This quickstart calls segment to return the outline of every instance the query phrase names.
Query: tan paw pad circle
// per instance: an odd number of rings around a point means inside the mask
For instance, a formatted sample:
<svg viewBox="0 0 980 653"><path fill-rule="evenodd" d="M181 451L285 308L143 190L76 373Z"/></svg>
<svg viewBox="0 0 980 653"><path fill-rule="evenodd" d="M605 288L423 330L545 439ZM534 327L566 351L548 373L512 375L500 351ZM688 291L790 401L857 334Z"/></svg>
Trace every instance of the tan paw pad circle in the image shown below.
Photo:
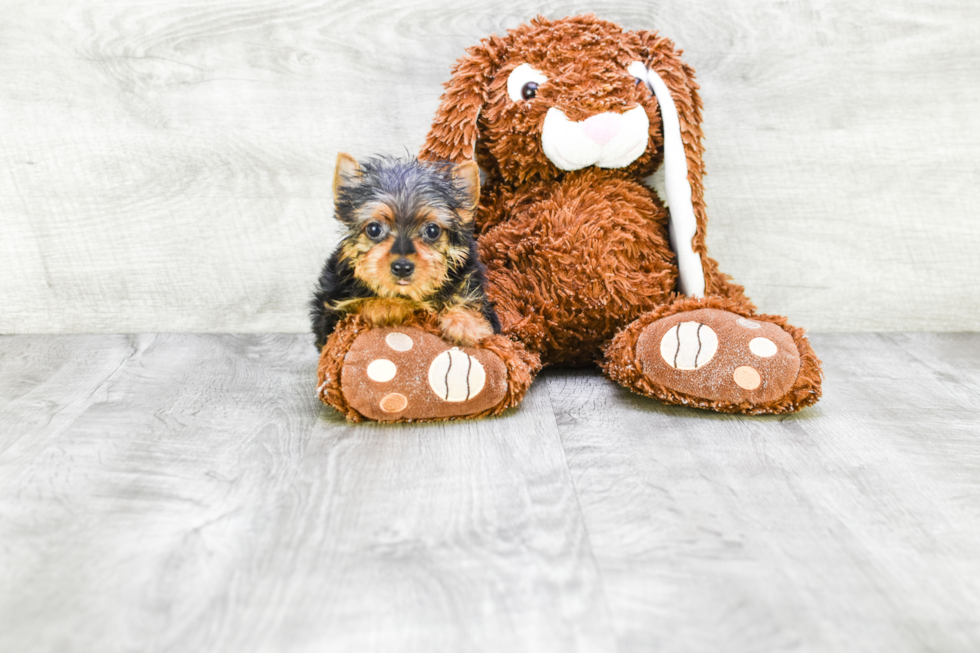
<svg viewBox="0 0 980 653"><path fill-rule="evenodd" d="M393 350L400 352L403 352L411 350L414 344L412 338L406 334L398 332L392 332L387 335L385 339L387 346Z"/></svg>
<svg viewBox="0 0 980 653"><path fill-rule="evenodd" d="M757 322L743 317L739 317L735 322L740 326L750 329L761 329L761 324Z"/></svg>
<svg viewBox="0 0 980 653"><path fill-rule="evenodd" d="M661 340L660 347L660 352L664 361L673 368L681 370L695 370L707 364L714 356L718 347L718 338L714 330L705 324L690 321L677 324L665 333Z"/></svg>
<svg viewBox="0 0 980 653"><path fill-rule="evenodd" d="M387 382L393 379L397 373L397 367L392 361L385 359L378 359L371 362L367 367L367 375L372 381L379 382Z"/></svg>
<svg viewBox="0 0 980 653"><path fill-rule="evenodd" d="M761 384L761 377L758 371L751 367L746 366L742 366L735 369L733 376L735 383L740 387L747 390L756 390Z"/></svg>
<svg viewBox="0 0 980 653"><path fill-rule="evenodd" d="M380 400L379 405L382 410L389 413L395 413L404 410L408 404L408 400L404 395L397 393L392 393L385 396Z"/></svg>
<svg viewBox="0 0 980 653"><path fill-rule="evenodd" d="M764 358L769 358L776 354L778 350L777 345L770 339L761 337L757 337L750 341L749 346L750 351L757 356Z"/></svg>
<svg viewBox="0 0 980 653"><path fill-rule="evenodd" d="M429 367L428 378L429 384L434 393L443 400L451 402L459 402L466 401L475 397L482 391L486 382L486 373L482 364L475 358L456 348L438 354Z"/></svg>

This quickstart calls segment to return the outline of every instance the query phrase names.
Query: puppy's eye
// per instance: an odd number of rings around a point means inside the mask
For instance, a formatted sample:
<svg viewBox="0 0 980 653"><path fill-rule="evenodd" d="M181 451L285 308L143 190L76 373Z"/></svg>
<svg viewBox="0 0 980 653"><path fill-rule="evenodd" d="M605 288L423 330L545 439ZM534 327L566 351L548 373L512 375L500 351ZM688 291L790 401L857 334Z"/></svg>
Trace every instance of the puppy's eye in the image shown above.
<svg viewBox="0 0 980 653"><path fill-rule="evenodd" d="M521 102L533 99L536 95L538 88L549 80L546 76L525 63L518 66L510 73L507 82L507 88L510 99L515 102Z"/></svg>
<svg viewBox="0 0 980 653"><path fill-rule="evenodd" d="M439 225L432 223L428 223L423 229L423 234L425 238L431 241L435 241L441 235L442 231L441 227Z"/></svg>
<svg viewBox="0 0 980 653"><path fill-rule="evenodd" d="M384 228L382 224L376 221L368 224L365 228L365 232L369 238L375 240L379 239L384 232Z"/></svg>

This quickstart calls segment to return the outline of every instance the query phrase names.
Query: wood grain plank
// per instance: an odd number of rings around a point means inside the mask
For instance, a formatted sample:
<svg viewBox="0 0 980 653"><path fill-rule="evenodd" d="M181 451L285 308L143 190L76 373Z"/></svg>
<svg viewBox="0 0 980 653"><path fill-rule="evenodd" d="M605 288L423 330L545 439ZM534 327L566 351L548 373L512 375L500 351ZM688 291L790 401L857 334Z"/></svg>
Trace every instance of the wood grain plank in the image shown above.
<svg viewBox="0 0 980 653"><path fill-rule="evenodd" d="M658 29L675 39L699 74L705 101L710 251L766 311L789 314L795 322L817 330L980 329L980 287L973 280L980 230L972 212L980 194L975 153L980 145L980 72L971 63L980 53L980 4L966 0L905 0L888 4L821 0L809 3L608 0L514 3L492 0L470 7L442 0L310 2L271 0L78 2L15 0L0 19L5 54L0 60L0 215L4 216L0 241L0 332L306 331L305 302L322 263L338 237L331 213L330 179L337 150L363 155L417 150L428 128L451 64L466 47L541 13L553 17L590 11L634 29Z"/></svg>
<svg viewBox="0 0 980 653"><path fill-rule="evenodd" d="M37 448L39 439L55 437L69 427L76 418L102 397L107 383L136 350L133 342L127 336L67 336L43 339L30 336L0 337L0 425L0 461L17 455L17 443L23 440L29 450Z"/></svg>
<svg viewBox="0 0 980 653"><path fill-rule="evenodd" d="M976 335L972 333L944 334L924 333L890 333L882 337L901 348L907 355L929 370L934 375L971 389L980 397L980 349L974 346Z"/></svg>
<svg viewBox="0 0 980 653"><path fill-rule="evenodd" d="M980 644L980 453L977 447L979 395L963 379L977 379L980 335L914 336L897 346L898 336L836 334L812 336L827 371L824 400L797 416L759 418L731 417L666 406L629 393L594 373L558 372L545 376L622 650L974 651Z"/></svg>
<svg viewBox="0 0 980 653"><path fill-rule="evenodd" d="M240 555L264 532L263 512L275 509L276 490L288 484L317 416L318 406L310 388L316 358L309 337L285 336L218 337L149 335L126 338L130 356L95 392L94 398L69 426L50 433L43 427L0 455L0 585L0 650L74 651L97 650L168 650L211 609L227 609L222 602L239 573ZM115 338L102 337L75 344L79 360L107 351ZM44 381L34 394L58 396ZM34 408L42 416L49 405L38 402ZM58 339L35 339L38 345Z"/></svg>
<svg viewBox="0 0 980 653"><path fill-rule="evenodd" d="M66 429L50 434L43 427L0 456L0 607L0 650L98 651L614 651L615 646L602 591L544 385L534 389L520 409L502 418L459 424L387 426L350 425L314 399L315 355L308 336L231 336L159 335L122 338L128 357ZM4 343L27 354L64 339L35 336ZM35 394L47 394L43 375L15 373L20 378L0 385L36 385ZM77 346L81 359L101 350L112 338L92 338ZM59 408L54 401L33 408L41 416Z"/></svg>
<svg viewBox="0 0 980 653"><path fill-rule="evenodd" d="M348 426L326 408L315 428L282 521L304 525L303 529L279 535L276 545L255 562L281 570L275 575L263 574L259 596L276 596L276 602L247 601L219 649L236 650L257 641L259 650L494 651L615 651L600 584L556 432L546 388L533 389L520 409L500 420L430 426Z"/></svg>

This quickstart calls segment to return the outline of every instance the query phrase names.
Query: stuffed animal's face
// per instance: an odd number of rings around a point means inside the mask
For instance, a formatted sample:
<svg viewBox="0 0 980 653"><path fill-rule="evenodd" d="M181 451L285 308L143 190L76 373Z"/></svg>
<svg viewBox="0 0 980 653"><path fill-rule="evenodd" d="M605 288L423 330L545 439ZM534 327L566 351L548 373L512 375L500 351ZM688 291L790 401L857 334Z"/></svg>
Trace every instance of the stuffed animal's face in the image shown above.
<svg viewBox="0 0 980 653"><path fill-rule="evenodd" d="M590 14L551 21L540 17L511 31L503 38L491 36L472 48L456 64L421 154L424 159L460 162L474 159L493 177L515 184L558 178L566 172L587 168L607 169L635 179L650 174L663 162L665 199L670 208L669 230L679 269L678 287L686 294L703 295L705 275L699 252L704 252L703 149L701 143L701 105L693 70L681 60L680 53L669 39L645 30L630 32Z"/></svg>
<svg viewBox="0 0 980 653"><path fill-rule="evenodd" d="M480 110L477 159L487 169L497 168L505 179L521 182L530 179L549 179L567 171L593 166L610 169L623 169L630 175L643 176L651 173L660 162L661 136L657 99L644 82L630 71L645 56L639 36L588 15L551 22L538 19L512 32L497 42L496 65L486 89L486 102Z"/></svg>

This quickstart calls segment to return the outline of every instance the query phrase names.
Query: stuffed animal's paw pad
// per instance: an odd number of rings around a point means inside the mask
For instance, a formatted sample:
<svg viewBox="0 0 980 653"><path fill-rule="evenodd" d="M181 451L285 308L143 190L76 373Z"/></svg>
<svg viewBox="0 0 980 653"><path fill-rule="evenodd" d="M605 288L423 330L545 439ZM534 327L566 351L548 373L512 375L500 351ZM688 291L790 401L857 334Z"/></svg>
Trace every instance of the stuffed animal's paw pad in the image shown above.
<svg viewBox="0 0 980 653"><path fill-rule="evenodd" d="M660 354L664 361L674 369L685 370L695 370L709 363L717 352L718 344L717 333L707 325L693 320L672 326L662 337L660 347Z"/></svg>
<svg viewBox="0 0 980 653"><path fill-rule="evenodd" d="M397 374L397 368L392 361L385 359L378 359L371 362L367 367L366 371L368 376L372 381L379 382L387 382L394 378Z"/></svg>
<svg viewBox="0 0 980 653"><path fill-rule="evenodd" d="M483 389L486 382L486 374L485 369L478 359L462 351L458 347L454 347L450 350L443 352L434 359L429 367L428 378L430 387L437 396L449 402L462 402L476 397Z"/></svg>
<svg viewBox="0 0 980 653"><path fill-rule="evenodd" d="M395 351L402 352L408 351L413 347L414 342L410 336L404 333L396 331L388 333L385 337L385 341L388 347Z"/></svg>

